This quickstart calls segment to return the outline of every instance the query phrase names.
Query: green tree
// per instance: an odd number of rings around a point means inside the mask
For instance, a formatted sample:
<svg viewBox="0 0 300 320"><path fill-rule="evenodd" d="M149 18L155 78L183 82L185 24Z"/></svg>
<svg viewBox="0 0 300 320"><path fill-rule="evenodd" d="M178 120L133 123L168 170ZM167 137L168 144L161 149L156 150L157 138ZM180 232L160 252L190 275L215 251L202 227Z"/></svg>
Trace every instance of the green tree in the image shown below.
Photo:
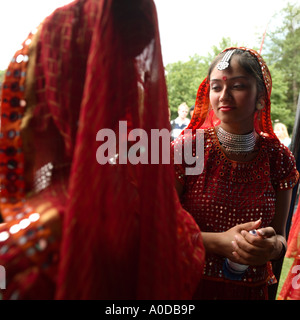
<svg viewBox="0 0 300 320"><path fill-rule="evenodd" d="M289 127L293 127L293 119L291 115L292 111L286 107L287 103L288 84L285 82L283 73L273 65L269 66L272 77L273 87L272 85L271 102L272 103L271 110L271 117L272 121L278 120L285 124Z"/></svg>
<svg viewBox="0 0 300 320"><path fill-rule="evenodd" d="M186 102L190 108L195 102L197 90L200 83L206 75L207 69L207 65L203 58L196 54L194 56L190 57L189 61L185 62L180 61L175 63L169 64L166 67L166 78L167 82L169 103L171 111L171 119L177 117L177 111L178 107L181 103Z"/></svg>
<svg viewBox="0 0 300 320"><path fill-rule="evenodd" d="M300 6L298 5L288 3L286 7L274 17L282 16L282 24L277 27L274 31L270 32L267 38L266 45L267 52L266 56L268 64L272 66L273 85L274 91L277 86L282 89L285 95L285 99L282 99L282 95L273 94L272 99L273 109L272 114L272 118L275 118L274 113L281 109L281 111L278 115L279 120L286 124L291 132L294 121L300 87L300 57L299 53L300 43ZM277 100L280 95L281 99ZM276 82L276 78L278 78L277 84Z"/></svg>

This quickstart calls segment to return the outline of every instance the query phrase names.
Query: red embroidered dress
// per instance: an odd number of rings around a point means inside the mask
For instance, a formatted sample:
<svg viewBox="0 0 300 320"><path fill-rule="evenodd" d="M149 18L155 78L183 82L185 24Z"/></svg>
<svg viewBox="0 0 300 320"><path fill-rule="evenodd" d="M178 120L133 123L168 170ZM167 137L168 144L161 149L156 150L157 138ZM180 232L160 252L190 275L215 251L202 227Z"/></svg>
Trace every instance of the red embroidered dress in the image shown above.
<svg viewBox="0 0 300 320"><path fill-rule="evenodd" d="M258 146L259 150L258 155L250 162L239 162L228 159L221 148L214 128L209 128L204 130L204 169L200 175L185 175L186 164L175 164L176 178L185 186L181 201L184 207L194 218L203 232L224 232L238 224L244 223L262 218L262 228L270 225L275 213L276 189L288 189L294 187L298 176L293 155L285 146L264 135L259 136ZM272 283L276 281L271 269L265 266L250 266L240 281L230 281L234 284L243 284L264 287L266 282ZM203 279L228 282L223 273L223 265L225 258L217 255L207 253ZM209 296L207 290L200 295L201 299ZM259 298L262 291L258 290L258 296L252 298ZM213 297L216 293L211 285ZM175 151L177 145L180 140L176 140L175 145ZM237 287L243 291L243 286ZM195 134L192 141L195 142Z"/></svg>

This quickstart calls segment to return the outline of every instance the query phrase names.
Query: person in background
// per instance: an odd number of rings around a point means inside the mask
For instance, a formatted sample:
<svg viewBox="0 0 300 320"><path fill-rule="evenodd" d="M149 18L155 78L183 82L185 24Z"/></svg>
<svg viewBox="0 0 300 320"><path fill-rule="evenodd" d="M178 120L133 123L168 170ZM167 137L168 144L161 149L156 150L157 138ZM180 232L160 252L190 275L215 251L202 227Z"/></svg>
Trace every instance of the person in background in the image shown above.
<svg viewBox="0 0 300 320"><path fill-rule="evenodd" d="M172 120L171 121L171 141L172 141L177 138L184 128L185 129L188 125L190 120L191 119L187 118L189 111L189 109L186 103L185 102L181 104L180 104L178 108L178 116L176 119Z"/></svg>
<svg viewBox="0 0 300 320"><path fill-rule="evenodd" d="M286 248L285 227L292 191L298 180L299 174L296 168L294 157L287 147L281 144L273 131L270 113L272 80L269 70L263 59L254 49L232 47L225 50L216 57L209 68L208 75L200 85L197 94L194 113L187 130L191 130L193 139L188 140L188 149L195 148L197 140L201 137L197 133L197 129L202 129L204 138L204 165L202 173L198 175L186 175L186 170L189 166L182 157L187 142L184 131L171 145L178 164L175 164L177 190L183 206L195 219L201 230L206 253L206 261L203 278L193 298L198 299L241 299L245 300L268 299L268 286L275 282L271 261L279 260L284 256Z"/></svg>
<svg viewBox="0 0 300 320"><path fill-rule="evenodd" d="M274 126L274 132L282 144L283 143L286 147L290 148L289 147L291 143L291 139L288 132L286 125L282 123L278 122L276 122Z"/></svg>
<svg viewBox="0 0 300 320"><path fill-rule="evenodd" d="M195 105L191 106L189 110L190 118L194 117L193 116L195 106L193 106Z"/></svg>

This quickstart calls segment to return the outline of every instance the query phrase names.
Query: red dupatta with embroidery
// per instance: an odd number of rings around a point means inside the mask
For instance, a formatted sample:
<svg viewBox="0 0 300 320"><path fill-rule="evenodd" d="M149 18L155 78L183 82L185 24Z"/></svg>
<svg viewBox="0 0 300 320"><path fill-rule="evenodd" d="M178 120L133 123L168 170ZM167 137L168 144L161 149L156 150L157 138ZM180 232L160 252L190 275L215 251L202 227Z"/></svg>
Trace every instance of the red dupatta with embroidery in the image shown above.
<svg viewBox="0 0 300 320"><path fill-rule="evenodd" d="M14 119L2 123L1 145L10 151L11 143L19 153L7 154L8 157L18 156L8 167L2 167L2 185L8 184L7 173L14 170L21 182L13 188L2 188L1 196L4 203L1 208L15 213L13 220L0 227L0 249L8 245L13 245L15 250L0 256L0 263L6 266L10 284L5 297L37 299L41 298L72 299L190 299L202 274L204 262L204 251L199 228L189 214L182 209L174 188L173 165L154 164L108 163L102 165L97 162L96 156L100 143L96 138L99 130L108 129L115 133L118 142L124 140L133 128L143 129L149 137L152 129L169 128L167 94L161 52L156 11L152 0L133 1L113 0L78 0L57 10L44 21L40 29L34 54L29 54L30 59L34 59L34 86L30 88L30 108L25 107L28 98L24 93L28 59L28 45L30 41L25 41L23 49L15 54L27 58L19 64L13 61L7 74L1 113L7 116L18 110L16 128L19 132L24 112L29 118L28 122L30 134L26 134L26 142L20 134L11 141L7 134ZM45 231L40 234L43 246L51 249L51 256L56 258L49 261L45 253L35 252L34 258L27 255L36 238L31 239L26 245L26 250L19 244L28 227L9 236L9 227L20 222L16 218L19 208L26 206L27 200L34 209L50 201L63 222L62 230L58 222L55 228L62 235L50 246L55 234L43 224L43 209L40 213L41 218L38 227ZM34 191L31 184L32 172L51 162L59 170L55 172L55 179L41 193L27 197L26 191ZM119 131L119 121L126 121L127 132L123 137ZM35 153L28 152L27 142L34 147ZM17 71L18 86L13 86L14 76ZM11 166L17 162L18 172Z"/></svg>
<svg viewBox="0 0 300 320"><path fill-rule="evenodd" d="M95 157L100 144L96 139L99 129L111 129L119 142L124 140L133 128L143 129L149 137L152 129L169 128L167 95L155 7L152 0L133 1L113 0L77 0L69 5L57 10L43 22L38 39L35 60L34 106L30 112L30 127L35 151L33 165L34 171L50 161L56 168L69 163L71 168L59 170L55 180L39 195L39 204L50 200L58 210L63 221L60 249L54 248L58 260L50 262L58 267L58 274L46 272L42 256L37 252L34 261L26 256L25 264L19 266L18 262L22 254L22 246L9 257L15 263L11 270L4 256L0 256L0 261L7 266L10 279L17 279L18 297L54 297L58 299L187 299L191 298L201 276L204 262L204 249L197 225L187 212L182 209L174 188L174 175L172 165L154 164L133 164L108 163L100 165ZM26 271L25 266L35 270L35 277L18 277L18 273ZM120 121L126 121L128 134L121 136L119 129ZM27 200L24 187L18 197L21 202ZM42 235L47 244L54 235L48 232ZM22 161L22 139L18 139L21 165ZM45 280L42 287L33 279L40 279L39 274ZM7 202L12 196L5 194ZM15 210L13 201L9 208ZM18 241L18 231L13 237ZM34 203L35 195L30 199ZM16 106L10 105L11 110Z"/></svg>
<svg viewBox="0 0 300 320"><path fill-rule="evenodd" d="M153 1L143 1L96 1L95 20L87 62L86 73L80 109L78 132L76 138L69 188L69 200L66 212L61 253L62 261L59 272L57 298L148 299L163 299L186 298L190 296L201 274L203 263L203 248L201 243L197 246L192 245L189 233L194 234L198 229L193 221L181 208L173 188L173 171L171 165L132 165L112 164L100 165L95 158L99 144L96 140L97 131L105 127L114 131L118 139L124 139L118 130L120 121L126 121L128 132L135 128L142 128L150 136L151 129L169 128L166 89L157 24L157 19Z"/></svg>

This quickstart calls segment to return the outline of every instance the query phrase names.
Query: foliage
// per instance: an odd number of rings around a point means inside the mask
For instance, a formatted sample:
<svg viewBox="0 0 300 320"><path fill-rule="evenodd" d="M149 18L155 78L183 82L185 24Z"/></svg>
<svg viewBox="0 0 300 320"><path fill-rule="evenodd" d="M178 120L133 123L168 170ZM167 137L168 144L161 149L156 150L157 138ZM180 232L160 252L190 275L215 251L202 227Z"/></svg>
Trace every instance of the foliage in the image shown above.
<svg viewBox="0 0 300 320"><path fill-rule="evenodd" d="M166 77L168 88L169 103L171 111L171 117L172 119L177 117L177 109L180 104L184 102L190 107L194 104L199 83L203 80L206 74L207 70L207 64L199 55L194 55L189 61L185 62L180 61L166 66L166 71L167 75Z"/></svg>
<svg viewBox="0 0 300 320"><path fill-rule="evenodd" d="M0 88L1 88L3 80L4 80L5 72L7 71L3 70L0 70Z"/></svg>
<svg viewBox="0 0 300 320"><path fill-rule="evenodd" d="M300 6L294 5L288 3L286 7L281 12L274 16L274 19L281 15L282 24L268 34L268 40L266 43L266 50L267 48L266 59L272 67L272 74L274 85L273 87L275 90L279 88L284 92L285 99L278 99L279 97L275 94L272 101L273 105L273 112L275 113L276 107L282 111L277 114L279 120L287 125L290 133L292 131L300 88L300 57L299 53L300 43Z"/></svg>
<svg viewBox="0 0 300 320"><path fill-rule="evenodd" d="M284 81L284 77L281 71L275 68L274 65L269 66L272 77L273 87L272 85L271 101L272 105L271 106L271 117L272 121L278 120L282 122L288 126L288 127L292 127L294 123L294 120L291 114L293 112L285 106L287 106L287 102L288 84Z"/></svg>

